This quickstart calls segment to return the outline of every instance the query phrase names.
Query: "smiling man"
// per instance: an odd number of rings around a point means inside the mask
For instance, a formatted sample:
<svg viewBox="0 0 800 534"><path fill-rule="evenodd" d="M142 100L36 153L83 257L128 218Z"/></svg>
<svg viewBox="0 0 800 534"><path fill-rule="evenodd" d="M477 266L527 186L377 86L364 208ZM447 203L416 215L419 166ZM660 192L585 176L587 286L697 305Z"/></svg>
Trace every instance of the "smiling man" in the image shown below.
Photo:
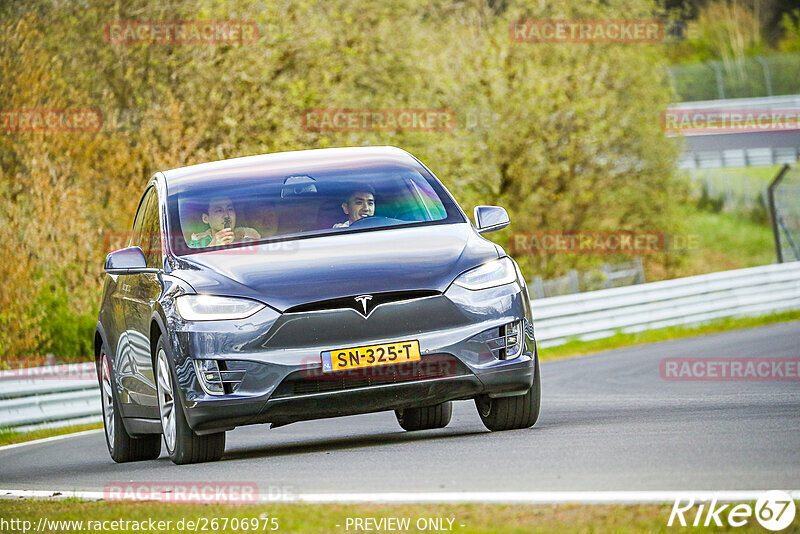
<svg viewBox="0 0 800 534"><path fill-rule="evenodd" d="M334 224L333 228L343 228L348 227L354 222L365 217L373 216L375 211L375 206L374 191L370 188L366 188L354 191L348 196L346 201L342 203L342 210L348 216L348 220L342 223Z"/></svg>

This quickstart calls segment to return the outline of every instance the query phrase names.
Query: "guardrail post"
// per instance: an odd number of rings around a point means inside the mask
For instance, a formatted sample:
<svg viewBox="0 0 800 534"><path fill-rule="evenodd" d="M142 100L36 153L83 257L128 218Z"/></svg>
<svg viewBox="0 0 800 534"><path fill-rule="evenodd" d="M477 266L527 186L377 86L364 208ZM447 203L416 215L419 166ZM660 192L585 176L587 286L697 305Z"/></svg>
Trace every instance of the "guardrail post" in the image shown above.
<svg viewBox="0 0 800 534"><path fill-rule="evenodd" d="M765 82L765 86L768 96L773 96L773 91L771 77L769 67L767 63L763 58L759 56L755 56L754 58L762 67L764 74Z"/></svg>
<svg viewBox="0 0 800 534"><path fill-rule="evenodd" d="M641 256L637 256L634 261L636 265L636 275L634 281L635 284L640 284L645 283L645 277L642 260Z"/></svg>
<svg viewBox="0 0 800 534"><path fill-rule="evenodd" d="M546 298L544 287L543 280L541 276L535 276L533 280L533 292L535 298Z"/></svg>
<svg viewBox="0 0 800 534"><path fill-rule="evenodd" d="M579 285L578 274L576 270L572 269L568 272L570 292L573 293L579 293L580 291Z"/></svg>
<svg viewBox="0 0 800 534"><path fill-rule="evenodd" d="M601 265L601 271L603 275L603 287L608 288L612 287L611 282L611 277L610 275L611 271L610 267L607 262Z"/></svg>
<svg viewBox="0 0 800 534"><path fill-rule="evenodd" d="M720 66L715 61L711 61L710 64L715 73L716 83L717 83L718 95L719 99L725 99L724 81L722 77Z"/></svg>

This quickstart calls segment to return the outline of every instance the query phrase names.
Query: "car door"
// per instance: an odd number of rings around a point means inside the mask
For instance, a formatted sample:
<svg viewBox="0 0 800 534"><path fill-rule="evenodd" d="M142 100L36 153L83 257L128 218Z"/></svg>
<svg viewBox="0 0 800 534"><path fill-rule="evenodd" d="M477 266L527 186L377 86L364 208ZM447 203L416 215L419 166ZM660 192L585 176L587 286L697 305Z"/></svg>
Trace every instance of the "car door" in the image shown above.
<svg viewBox="0 0 800 534"><path fill-rule="evenodd" d="M131 359L129 337L126 324L126 316L128 312L131 286L131 275L122 275L112 274L107 276L106 284L108 296L101 311L101 317L112 363L115 371L116 379L122 385L126 382L125 377L131 374ZM131 230L125 234L124 239L120 239L114 243L114 249L119 249L131 246L134 236L141 229L144 213L144 209L138 209ZM127 396L123 388L120 401L123 406L127 402ZM143 200L139 205L144 205Z"/></svg>
<svg viewBox="0 0 800 534"><path fill-rule="evenodd" d="M132 403L129 392L136 389L135 368L133 360L132 344L134 340L129 329L128 324L131 311L131 293L134 279L134 275L128 274L124 275L117 275L116 280L115 294L113 297L115 322L120 333L114 336L113 340L109 338L109 342L114 344L114 371L119 387L119 399L121 410L124 416L129 416L129 410ZM138 207L129 239L126 242L125 246L133 246L138 245L139 237L141 233L147 204L154 193L153 189L149 187L143 195Z"/></svg>
<svg viewBox="0 0 800 534"><path fill-rule="evenodd" d="M128 275L128 288L126 300L126 328L128 344L130 372L127 376L124 384L129 400L125 416L132 417L158 418L158 406L151 354L150 335L150 322L154 303L161 293L160 273L139 273ZM133 237L133 245L138 246L143 250L148 267L163 269L159 215L159 199L155 187L151 187L145 195L140 210L143 214L140 227Z"/></svg>

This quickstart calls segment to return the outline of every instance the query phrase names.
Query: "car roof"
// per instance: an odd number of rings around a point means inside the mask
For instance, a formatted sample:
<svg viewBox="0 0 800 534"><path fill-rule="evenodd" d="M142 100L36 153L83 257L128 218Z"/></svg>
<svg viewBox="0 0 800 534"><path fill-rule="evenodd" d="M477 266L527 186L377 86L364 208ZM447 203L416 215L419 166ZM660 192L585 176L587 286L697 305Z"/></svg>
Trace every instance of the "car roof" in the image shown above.
<svg viewBox="0 0 800 534"><path fill-rule="evenodd" d="M169 189L182 189L190 184L212 181L225 178L254 176L275 173L312 172L316 168L327 168L360 166L364 164L399 163L416 166L420 163L409 153L399 148L390 146L379 146L375 147L354 147L301 150L242 157L182 167L162 172Z"/></svg>

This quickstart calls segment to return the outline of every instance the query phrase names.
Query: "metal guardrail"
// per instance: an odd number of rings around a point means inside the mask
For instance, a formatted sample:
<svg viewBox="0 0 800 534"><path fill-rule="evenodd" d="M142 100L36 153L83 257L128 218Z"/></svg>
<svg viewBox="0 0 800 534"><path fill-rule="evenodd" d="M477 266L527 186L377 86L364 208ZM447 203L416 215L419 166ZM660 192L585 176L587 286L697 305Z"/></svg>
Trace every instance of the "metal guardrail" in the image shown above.
<svg viewBox="0 0 800 534"><path fill-rule="evenodd" d="M18 431L26 431L44 427L59 426L99 421L101 417L100 399L94 363L86 363L0 371L0 427L9 427Z"/></svg>
<svg viewBox="0 0 800 534"><path fill-rule="evenodd" d="M536 338L540 347L556 346L572 339L590 340L609 336L619 332L635 332L668 326L694 324L714 319L739 316L753 316L783 311L800 309L800 262L792 262L589 292L534 300L533 307ZM20 371L0 371L0 427L10 427L22 431L40 427L101 420L101 407L97 381L94 377L94 363L25 370L25 376L20 376Z"/></svg>
<svg viewBox="0 0 800 534"><path fill-rule="evenodd" d="M688 109L717 110L734 110L738 111L747 110L755 110L762 111L766 110L783 111L792 110L797 111L800 107L800 94L786 94L788 95L745 98L736 98L678 102L671 105L670 109L677 110Z"/></svg>
<svg viewBox="0 0 800 534"><path fill-rule="evenodd" d="M628 333L671 326L693 324L715 319L740 316L754 316L783 311L800 309L800 261L710 274L538 300L533 302L535 332L540 347L559 345L571 339L589 340L610 336L619 332Z"/></svg>

